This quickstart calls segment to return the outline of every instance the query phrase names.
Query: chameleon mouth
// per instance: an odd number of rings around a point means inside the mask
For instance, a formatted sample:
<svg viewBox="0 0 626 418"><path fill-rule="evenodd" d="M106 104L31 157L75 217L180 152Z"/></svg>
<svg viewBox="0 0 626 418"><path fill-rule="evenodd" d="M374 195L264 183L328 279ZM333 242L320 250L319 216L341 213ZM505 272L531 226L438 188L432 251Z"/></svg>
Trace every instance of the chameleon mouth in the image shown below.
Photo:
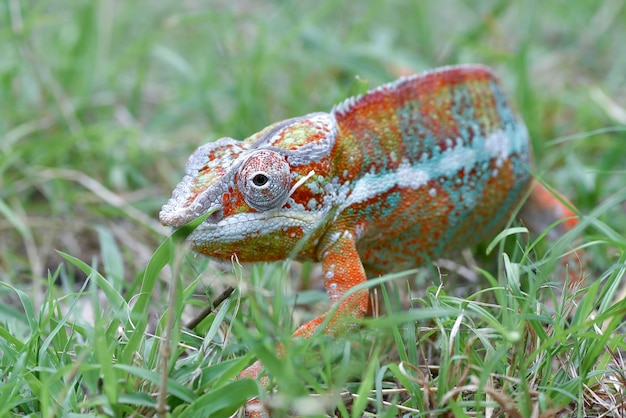
<svg viewBox="0 0 626 418"><path fill-rule="evenodd" d="M222 205L216 204L213 205L207 210L203 204L197 201L190 205L182 208L179 208L175 203L170 202L162 207L162 208L159 214L159 218L162 224L177 229L198 218L199 217L209 213L207 217L202 223L201 225L215 225L223 219L223 209Z"/></svg>
<svg viewBox="0 0 626 418"><path fill-rule="evenodd" d="M197 188L191 188L189 185L191 175L186 175L180 183L175 188L169 201L163 205L159 215L160 222L164 225L175 228L179 228L203 215L210 213L206 219L212 223L217 223L223 218L223 207L220 200L215 197L221 192L221 188L210 187L198 193Z"/></svg>
<svg viewBox="0 0 626 418"><path fill-rule="evenodd" d="M182 226L186 223L180 221L183 217L186 218L185 214L187 208L182 211L176 209L175 205L169 203L164 205L159 213L159 219L162 225L177 228Z"/></svg>

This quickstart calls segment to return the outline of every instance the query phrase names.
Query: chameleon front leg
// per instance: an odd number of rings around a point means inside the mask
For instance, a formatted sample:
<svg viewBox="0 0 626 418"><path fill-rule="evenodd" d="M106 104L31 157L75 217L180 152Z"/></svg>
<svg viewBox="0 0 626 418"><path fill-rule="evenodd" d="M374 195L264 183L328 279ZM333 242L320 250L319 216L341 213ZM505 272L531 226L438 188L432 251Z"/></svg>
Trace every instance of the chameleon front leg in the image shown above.
<svg viewBox="0 0 626 418"><path fill-rule="evenodd" d="M293 335L297 337L310 338L323 323L325 323L324 331L329 334L338 335L356 326L356 320L365 316L368 310L369 294L367 288L357 291L344 298L344 296L350 289L366 280L365 272L357 251L353 232L346 231L329 231L327 241L330 241L321 252L321 256L325 288L329 296L332 306L331 310L299 327ZM246 416L250 418L265 418L270 416L262 406L259 400L253 399L246 404ZM256 378L262 370L261 362L257 361L246 369L240 374L240 378ZM326 322L329 312L333 312L332 318ZM278 347L277 352L280 357L283 348ZM262 384L266 384L268 379L263 379Z"/></svg>
<svg viewBox="0 0 626 418"><path fill-rule="evenodd" d="M358 291L344 298L345 294L354 287L366 281L366 275L357 250L353 233L347 230L340 232L332 232L328 233L334 241L323 250L321 254L324 281L324 285L334 311L333 317L327 322L324 329L326 333L336 335L340 334L356 326L356 320L365 316L368 310L369 294L366 288ZM309 338L326 319L330 311L302 325L295 333L294 336Z"/></svg>

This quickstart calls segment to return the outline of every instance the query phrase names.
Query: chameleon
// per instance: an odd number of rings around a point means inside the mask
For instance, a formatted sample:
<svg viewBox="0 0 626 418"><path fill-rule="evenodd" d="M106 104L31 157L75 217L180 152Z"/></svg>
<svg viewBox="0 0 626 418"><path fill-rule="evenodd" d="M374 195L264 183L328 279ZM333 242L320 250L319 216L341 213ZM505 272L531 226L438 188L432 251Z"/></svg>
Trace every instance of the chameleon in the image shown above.
<svg viewBox="0 0 626 418"><path fill-rule="evenodd" d="M316 112L275 123L241 141L225 137L200 147L188 158L186 173L159 214L162 224L178 228L204 214L212 213L186 238L195 252L226 261L235 255L242 262L272 262L292 256L295 260L321 262L324 286L336 313L325 323L328 312L297 328L294 336L308 337L324 322L326 332L341 335L368 313L368 291L346 292L371 277L415 267L491 238L501 230L525 196L530 195L520 212L523 221L537 233L560 220L553 230L559 236L572 229L578 221L572 210L531 177L532 159L527 128L509 102L497 76L487 66L470 64L444 67L401 78L335 105L330 112ZM262 369L258 361L241 374L245 377L256 377Z"/></svg>

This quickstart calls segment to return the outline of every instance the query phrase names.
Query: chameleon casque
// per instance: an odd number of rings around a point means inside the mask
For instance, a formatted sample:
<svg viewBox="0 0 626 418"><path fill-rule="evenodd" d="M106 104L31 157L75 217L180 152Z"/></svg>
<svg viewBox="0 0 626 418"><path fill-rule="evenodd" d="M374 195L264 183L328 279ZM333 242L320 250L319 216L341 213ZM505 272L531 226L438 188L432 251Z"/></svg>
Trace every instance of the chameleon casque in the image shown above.
<svg viewBox="0 0 626 418"><path fill-rule="evenodd" d="M342 299L346 291L371 277L411 268L493 237L502 228L530 187L534 188L520 215L529 227L538 232L556 221L563 220L555 229L561 235L578 222L572 212L538 183L532 182L530 145L526 126L511 108L499 82L491 70L481 65L461 65L441 68L396 80L334 106L330 113L317 112L276 123L240 142L226 137L198 148L188 160L185 175L160 213L161 223L177 228L210 211L214 211L187 239L195 251L217 259L230 259L234 254L242 262L275 261L293 255L298 260L321 261L326 290L332 304L340 304L326 331L339 334L368 312L368 290L362 290ZM325 320L325 314L301 326L294 335L308 337ZM256 376L262 367L257 362L241 375Z"/></svg>

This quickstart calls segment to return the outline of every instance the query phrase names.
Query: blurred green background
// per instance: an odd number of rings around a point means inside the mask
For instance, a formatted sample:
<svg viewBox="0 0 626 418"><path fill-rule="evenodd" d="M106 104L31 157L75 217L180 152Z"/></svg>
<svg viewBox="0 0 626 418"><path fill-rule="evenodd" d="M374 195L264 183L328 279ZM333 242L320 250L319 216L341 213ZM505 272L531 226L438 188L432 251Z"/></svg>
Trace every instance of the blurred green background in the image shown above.
<svg viewBox="0 0 626 418"><path fill-rule="evenodd" d="M284 394L297 398L317 387L317 376L303 380L308 371L297 354L269 362L277 341L289 341L295 302L294 292L284 292L279 279L289 274L273 265L222 275L231 265L211 270L203 258L184 263L178 276L191 284L174 293L169 269L141 273L168 231L158 223L158 212L183 174L187 157L197 146L220 137L243 138L276 121L315 111L326 111L345 98L409 73L455 63L483 63L495 69L529 127L536 157L536 173L574 202L592 226L585 229L589 266L585 273L595 281L602 277L610 292L591 290L571 323L566 315L538 317L528 299L509 292L501 298L525 305L491 306L498 320L469 315L467 329L491 330L496 323L502 332L490 335L501 359L480 347L470 354L462 349L473 347L472 332L459 332L458 351L443 349L461 316L425 309L440 321L441 337L416 339L415 328L424 322L411 320L392 350L357 343L365 353L363 363L345 361L337 374L332 357L321 350L326 366L317 368L328 388L343 387L351 373L375 369L380 354L406 347L413 364L419 364L418 349L435 354L427 362L454 371L468 355L483 371L520 380L505 390L529 416L535 389L543 412L572 403L580 409L599 378L612 379L602 389L617 411L623 390L610 372L624 339L610 333L623 323L623 307L608 308L621 285L626 213L626 0L583 1L561 0L415 0L339 1L201 0L0 0L0 383L0 410L7 414L53 416L74 413L142 416L154 414L157 392L172 394L168 405L192 413L198 408L219 405L225 417L259 390L251 381L230 379L254 357L263 359ZM229 299L195 336L184 330L173 339L194 350L175 353L168 387L154 373L167 373L158 353L166 312L182 313L184 304L200 309L227 284L240 284L239 296ZM434 383L438 399L471 381L456 381L444 373ZM103 272L83 282L84 273L60 257L60 250ZM585 318L594 309L614 322L604 336ZM423 409L434 407L415 383L407 403ZM321 291L297 294L301 305L320 300ZM388 315L375 324L387 330L404 321ZM496 294L511 290L505 285L488 290ZM364 379L363 390L372 390L372 380ZM522 329L525 340L509 338ZM153 261L165 259L163 247ZM314 276L306 265L301 276ZM425 297L441 291L430 288ZM458 301L459 313L467 303Z"/></svg>
<svg viewBox="0 0 626 418"><path fill-rule="evenodd" d="M157 224L157 213L184 172L186 158L198 145L223 136L243 138L275 121L317 110L329 110L334 103L403 74L455 63L481 62L495 68L530 128L539 172L587 213L624 185L626 160L626 12L623 0L589 1L406 1L392 0L363 2L209 1L173 1L3 0L0 4L0 276L3 281L21 285L42 279L62 261L55 251L62 250L88 262L99 257L103 238L117 240L127 269L117 273L131 280L143 267L166 231ZM607 222L619 230L625 229L624 207L614 207Z"/></svg>

